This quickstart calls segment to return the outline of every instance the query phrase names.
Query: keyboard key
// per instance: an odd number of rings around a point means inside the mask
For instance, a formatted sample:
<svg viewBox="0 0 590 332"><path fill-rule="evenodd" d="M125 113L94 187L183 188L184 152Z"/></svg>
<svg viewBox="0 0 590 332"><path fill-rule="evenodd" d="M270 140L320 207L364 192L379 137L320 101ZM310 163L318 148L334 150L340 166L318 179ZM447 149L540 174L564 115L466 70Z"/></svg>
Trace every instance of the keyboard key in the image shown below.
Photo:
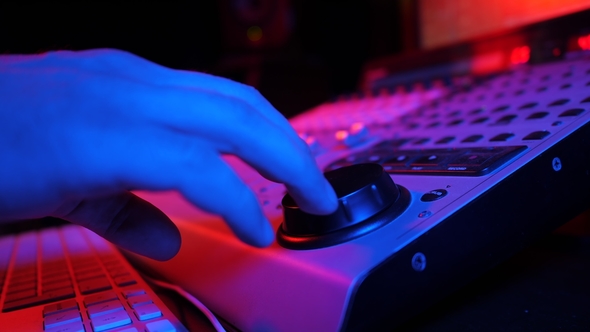
<svg viewBox="0 0 590 332"><path fill-rule="evenodd" d="M42 295L41 296L24 299L12 302L5 303L3 311L6 312L29 307L47 303L60 300L71 298L75 296L74 290L71 288L63 288L65 289L53 290Z"/></svg>
<svg viewBox="0 0 590 332"><path fill-rule="evenodd" d="M86 307L95 304L108 301L111 300L118 299L118 297L116 293L112 291L107 291L109 292L102 292L100 293L87 296L84 299L84 303Z"/></svg>
<svg viewBox="0 0 590 332"><path fill-rule="evenodd" d="M140 294L145 294L145 291L142 289L131 289L123 291L123 296L128 299L129 298L133 296L142 295Z"/></svg>
<svg viewBox="0 0 590 332"><path fill-rule="evenodd" d="M78 309L78 305L76 301L74 300L69 300L61 302L45 306L43 311L43 315L46 316L52 314L59 313L59 312L71 309Z"/></svg>
<svg viewBox="0 0 590 332"><path fill-rule="evenodd" d="M71 322L73 323L68 323L63 325L59 325L51 328L46 328L44 332L85 332L85 330L84 325L80 322Z"/></svg>
<svg viewBox="0 0 590 332"><path fill-rule="evenodd" d="M163 316L159 308L154 304L144 304L134 309L134 312L138 320L143 321Z"/></svg>
<svg viewBox="0 0 590 332"><path fill-rule="evenodd" d="M93 293L100 291L111 289L112 287L110 283L106 277L101 276L96 278L83 281L79 283L79 289L81 293L85 295Z"/></svg>
<svg viewBox="0 0 590 332"><path fill-rule="evenodd" d="M131 323L131 320L125 310L119 310L105 315L101 315L97 317L92 319L91 323L94 329L94 331L98 332L123 326Z"/></svg>
<svg viewBox="0 0 590 332"><path fill-rule="evenodd" d="M89 316L93 319L96 317L103 315L112 313L121 310L123 310L123 306L121 302L117 299L118 300L113 300L92 305L88 306L88 312Z"/></svg>
<svg viewBox="0 0 590 332"><path fill-rule="evenodd" d="M67 280L58 282L48 283L44 283L42 286L42 290L43 292L47 292L53 290L59 289L67 287L72 287L72 284L70 280L69 279Z"/></svg>
<svg viewBox="0 0 590 332"><path fill-rule="evenodd" d="M152 301L150 297L146 294L142 294L144 295L133 296L128 299L129 306L133 308L137 307L141 305L152 303Z"/></svg>
<svg viewBox="0 0 590 332"><path fill-rule="evenodd" d="M115 278L114 279L115 284L120 287L136 284L137 283L135 279L129 274L129 275L120 276Z"/></svg>
<svg viewBox="0 0 590 332"><path fill-rule="evenodd" d="M11 283L10 282L8 289L7 294L12 294L28 292L33 291L34 294L32 296L36 295L37 283L36 281L31 281L27 282L17 284Z"/></svg>
<svg viewBox="0 0 590 332"><path fill-rule="evenodd" d="M6 296L5 302L11 302L29 298L34 297L38 294L37 293L36 287L32 288L28 286L26 290L19 290L15 292L9 293Z"/></svg>
<svg viewBox="0 0 590 332"><path fill-rule="evenodd" d="M113 267L107 268L112 278L128 274L129 273L127 269L125 267L121 266L117 266Z"/></svg>
<svg viewBox="0 0 590 332"><path fill-rule="evenodd" d="M178 331L176 329L169 320L164 319L159 321L147 323L146 326L146 331L149 332L174 332Z"/></svg>
<svg viewBox="0 0 590 332"><path fill-rule="evenodd" d="M70 309L62 312L47 316L44 320L44 324L46 328L49 328L68 323L81 322L81 318L80 313L77 309Z"/></svg>

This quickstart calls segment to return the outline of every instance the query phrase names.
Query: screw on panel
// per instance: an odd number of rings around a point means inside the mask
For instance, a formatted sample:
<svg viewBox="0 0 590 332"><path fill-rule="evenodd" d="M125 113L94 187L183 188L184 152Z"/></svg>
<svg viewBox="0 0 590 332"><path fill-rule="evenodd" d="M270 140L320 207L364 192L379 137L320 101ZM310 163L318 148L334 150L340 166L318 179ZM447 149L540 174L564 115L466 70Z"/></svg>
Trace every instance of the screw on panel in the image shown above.
<svg viewBox="0 0 590 332"><path fill-rule="evenodd" d="M553 169L556 171L560 171L562 168L562 163L560 159L561 158L555 157L552 162Z"/></svg>
<svg viewBox="0 0 590 332"><path fill-rule="evenodd" d="M419 272L423 271L426 267L426 258L424 254L420 252L416 252L412 258L412 267L415 271Z"/></svg>

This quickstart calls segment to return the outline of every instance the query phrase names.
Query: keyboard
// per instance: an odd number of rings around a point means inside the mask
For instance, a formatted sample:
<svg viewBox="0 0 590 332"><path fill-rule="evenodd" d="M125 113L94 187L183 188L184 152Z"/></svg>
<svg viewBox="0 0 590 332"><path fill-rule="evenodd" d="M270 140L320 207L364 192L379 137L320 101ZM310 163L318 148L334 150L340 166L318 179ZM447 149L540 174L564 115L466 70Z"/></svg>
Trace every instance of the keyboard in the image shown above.
<svg viewBox="0 0 590 332"><path fill-rule="evenodd" d="M11 331L81 332L88 331L159 331L187 331L147 284L129 264L113 245L87 229L74 225L57 227L0 237L0 331Z"/></svg>
<svg viewBox="0 0 590 332"><path fill-rule="evenodd" d="M557 62L514 66L509 70L484 77L458 77L400 87L383 84L376 89L336 98L290 119L292 125L308 144L319 166L328 173L364 164L378 164L393 180L403 201L398 210L372 224L360 234L356 223L348 237L333 236L347 227L328 233L292 234L283 217L285 187L265 179L233 156L225 158L256 194L264 211L277 231L277 242L265 249L252 248L238 241L221 219L192 207L176 192L159 193L137 192L140 196L158 206L176 222L184 239L179 254L169 262L158 262L134 255L131 259L143 269L155 272L192 293L213 311L239 330L316 331L348 331L391 330L486 272L541 237L590 207L590 54L578 51Z"/></svg>

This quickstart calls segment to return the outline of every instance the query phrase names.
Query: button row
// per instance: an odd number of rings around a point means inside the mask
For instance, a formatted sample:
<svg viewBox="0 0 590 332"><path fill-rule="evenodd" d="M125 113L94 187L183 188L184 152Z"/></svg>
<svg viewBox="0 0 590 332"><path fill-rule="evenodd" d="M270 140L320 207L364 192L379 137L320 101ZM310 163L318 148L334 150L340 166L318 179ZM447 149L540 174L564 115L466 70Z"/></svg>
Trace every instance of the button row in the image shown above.
<svg viewBox="0 0 590 332"><path fill-rule="evenodd" d="M450 175L477 176L484 175L498 168L525 150L527 146L502 146L500 147L483 147L452 149L395 150L373 149L371 151L358 153L338 160L326 167L327 171L350 165L370 162L381 164L387 172L398 174Z"/></svg>

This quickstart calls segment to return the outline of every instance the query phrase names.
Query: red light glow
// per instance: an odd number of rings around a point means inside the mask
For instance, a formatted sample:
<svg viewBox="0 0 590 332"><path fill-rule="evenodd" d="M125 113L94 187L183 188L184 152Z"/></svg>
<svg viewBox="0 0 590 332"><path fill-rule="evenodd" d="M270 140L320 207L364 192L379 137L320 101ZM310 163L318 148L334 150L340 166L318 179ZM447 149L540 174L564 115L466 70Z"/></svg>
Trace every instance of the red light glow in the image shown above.
<svg viewBox="0 0 590 332"><path fill-rule="evenodd" d="M511 53L510 62L514 65L527 63L530 59L530 47L528 46L522 46L520 47L514 48Z"/></svg>
<svg viewBox="0 0 590 332"><path fill-rule="evenodd" d="M578 44L582 50L590 50L590 34L588 35L579 37L578 40Z"/></svg>

